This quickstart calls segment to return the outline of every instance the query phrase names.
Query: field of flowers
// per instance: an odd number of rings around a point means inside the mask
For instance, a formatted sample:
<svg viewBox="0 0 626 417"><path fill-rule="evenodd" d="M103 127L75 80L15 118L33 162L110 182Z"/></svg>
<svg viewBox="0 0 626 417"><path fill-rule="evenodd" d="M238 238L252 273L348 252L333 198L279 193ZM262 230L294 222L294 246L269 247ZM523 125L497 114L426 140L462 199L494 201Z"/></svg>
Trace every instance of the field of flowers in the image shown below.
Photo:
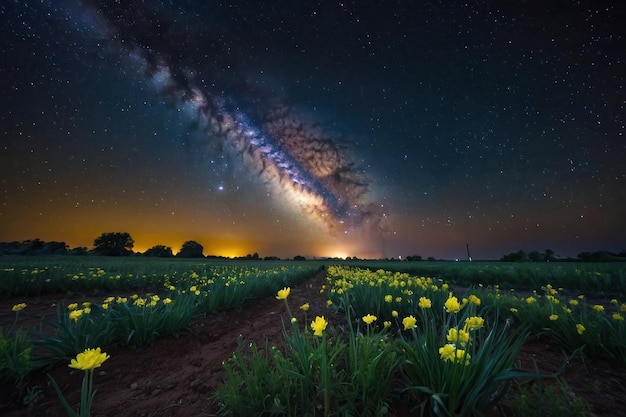
<svg viewBox="0 0 626 417"><path fill-rule="evenodd" d="M408 410L407 415L438 416L467 416L482 415L498 409L512 380L543 379L559 375L545 375L516 369L515 358L530 334L545 333L571 355L579 353L592 357L602 356L622 367L626 365L626 331L624 327L625 303L610 298L609 306L587 303L585 296L567 297L548 284L528 295L517 295L514 290L503 294L498 287L474 286L456 296L446 281L402 273L331 265L327 270L327 282L322 290L328 294L328 304L344 317L344 324L336 328L329 327L323 315L301 325L292 315L288 302L289 288L280 291L276 298L284 301L289 317L284 332L286 346L282 351L274 347L261 351L250 345L245 356L238 351L227 364L228 378L215 394L223 415L243 416L259 415L259 410L268 415L341 415L378 416L400 409ZM259 372L270 377L258 379ZM585 408L578 403L581 416Z"/></svg>
<svg viewBox="0 0 626 417"><path fill-rule="evenodd" d="M109 261L109 268L52 263L44 266L20 267L4 265L0 272L3 296L18 295L27 301L15 303L11 309L12 321L5 311L0 327L0 381L15 386L17 399L22 400L28 393L29 376L33 373L60 365L89 348L105 348L117 345L139 348L148 347L158 338L184 334L192 317L240 307L245 301L272 293L286 285L297 285L318 270L320 266L295 264L289 265L211 264L198 263L184 268L182 263L141 264L141 272L129 272L132 265L116 261ZM20 326L20 315L28 306L28 296L69 292L89 294L90 301L56 305L56 314L52 317L43 317L38 327L27 328ZM97 296L114 293L118 295ZM156 265L157 271L150 271Z"/></svg>
<svg viewBox="0 0 626 417"><path fill-rule="evenodd" d="M15 301L9 311L0 312L0 383L15 390L10 394L16 403L33 404L40 400L32 376L69 364L86 371L78 415L88 415L93 397L93 368L105 361L109 348L149 349L158 339L184 336L193 317L205 317L209 322L215 313L243 306L246 301L271 296L273 302L283 307L283 317L269 316L282 330L282 340L244 343L238 336L239 347L223 362L224 380L205 399L220 415L245 416L272 415L299 416L378 416L382 415L467 416L488 414L507 406L511 415L526 415L511 387L519 381L555 379L558 375L518 369L516 359L527 338L542 334L566 353L566 358L605 359L626 370L626 306L619 290L612 287L585 293L573 287L565 289L545 281L534 290L512 276L497 283L486 283L474 278L470 285L458 286L465 281L398 271L408 263L391 262L387 269L340 264L325 267L325 283L317 291L324 301L324 310L312 309L308 301L292 305L291 288L297 288L323 266L317 262L167 262L116 260L94 266L92 257L79 264L56 258L46 263L17 258L12 265L4 263L0 272L0 295ZM56 305L55 315L43 318L37 326L23 326L20 316L29 310L29 296L83 294L85 301ZM586 415L584 404L569 401L567 415ZM596 274L621 282L619 268L612 267ZM578 276L593 276L594 272L579 266ZM502 264L471 266L476 269L497 268ZM448 274L453 266L440 263ZM66 400L54 384L61 403ZM74 408L64 402L70 416Z"/></svg>

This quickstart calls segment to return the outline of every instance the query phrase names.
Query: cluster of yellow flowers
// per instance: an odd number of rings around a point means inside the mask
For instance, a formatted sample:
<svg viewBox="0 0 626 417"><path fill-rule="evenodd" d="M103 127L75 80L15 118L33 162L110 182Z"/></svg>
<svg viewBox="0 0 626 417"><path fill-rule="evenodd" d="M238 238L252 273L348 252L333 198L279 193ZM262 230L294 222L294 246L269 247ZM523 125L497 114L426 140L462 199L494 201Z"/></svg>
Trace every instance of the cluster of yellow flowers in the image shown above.
<svg viewBox="0 0 626 417"><path fill-rule="evenodd" d="M407 297L411 297L414 293L413 289L418 289L422 291L431 291L448 290L449 286L441 280L436 281L431 278L423 277L415 277L405 273L387 271L380 269L373 271L368 269L344 267L340 266L329 266L327 269L327 281L329 285L331 294L341 295L347 291L359 286L380 287L385 287L391 289L400 289L400 293ZM395 302L399 303L403 301L401 295L384 294L384 302L389 303Z"/></svg>
<svg viewBox="0 0 626 417"><path fill-rule="evenodd" d="M77 303L72 303L68 305L69 314L69 318L75 322L84 314L87 315L91 313L91 302L86 301L81 304L82 308L80 310Z"/></svg>

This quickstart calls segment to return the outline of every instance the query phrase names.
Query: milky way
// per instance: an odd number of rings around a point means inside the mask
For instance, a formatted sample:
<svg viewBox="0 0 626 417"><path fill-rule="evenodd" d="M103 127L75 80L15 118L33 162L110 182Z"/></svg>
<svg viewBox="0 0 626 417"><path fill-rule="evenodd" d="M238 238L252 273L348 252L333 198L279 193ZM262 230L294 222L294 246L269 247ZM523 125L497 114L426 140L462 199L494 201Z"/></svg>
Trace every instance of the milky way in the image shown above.
<svg viewBox="0 0 626 417"><path fill-rule="evenodd" d="M193 52L184 49L192 42L193 33L187 33L155 9L130 3L125 6L108 2L89 2L96 19L103 19L107 26L103 34L126 52L137 69L149 80L159 93L196 123L209 142L218 141L222 147L233 149L245 167L260 178L270 193L282 201L300 208L303 212L327 225L329 230L347 233L355 229L377 232L382 228L381 220L383 215L370 197L370 181L351 159L345 140L324 130L318 123L305 120L296 113L285 98L258 83L253 84L236 70L230 71L226 77L218 70L220 57L218 51L204 66L196 64L184 65L198 57L186 57L182 54L199 54L206 51L196 48ZM215 78L225 88L217 92ZM139 22L151 22L148 28ZM200 84L199 79L213 81Z"/></svg>
<svg viewBox="0 0 626 417"><path fill-rule="evenodd" d="M617 253L625 248L626 161L626 62L626 6L621 2L398 1L391 7L380 2L219 1L169 0L8 0L0 2L0 84L0 240L65 240L72 246L89 246L98 234L108 231L131 232L140 251L158 243L178 248L185 240L196 239L211 253L237 256L256 251L274 255L392 257L418 255L461 260L469 243L474 259L496 259L510 252L552 249L560 257L603 248Z"/></svg>

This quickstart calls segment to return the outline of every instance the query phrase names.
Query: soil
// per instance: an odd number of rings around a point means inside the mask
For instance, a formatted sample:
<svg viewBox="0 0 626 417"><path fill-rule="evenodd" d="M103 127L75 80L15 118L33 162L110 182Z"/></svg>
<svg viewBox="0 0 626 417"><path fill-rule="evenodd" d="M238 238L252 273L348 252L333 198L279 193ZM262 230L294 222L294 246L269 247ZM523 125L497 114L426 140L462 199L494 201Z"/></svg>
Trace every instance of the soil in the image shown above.
<svg viewBox="0 0 626 417"><path fill-rule="evenodd" d="M150 417L154 416L183 417L215 416L219 408L208 399L211 393L225 377L222 365L236 349L238 339L264 346L266 341L278 345L283 338L281 316L286 316L284 303L270 296L247 303L240 309L194 318L190 324L189 333L183 336L157 340L154 345L146 349L134 350L124 347L116 347L105 349L111 358L95 371L94 382L97 392L92 407L91 417ZM592 416L626 416L626 370L604 360L574 358L567 363L563 376L574 393L585 401ZM44 395L36 405L28 407L16 403L12 395L14 387L0 386L0 414L9 417L43 416L58 417L67 415L58 400L45 375L36 375L31 382L31 386L38 385ZM18 326L38 325L42 316L52 316L56 313L52 303L82 302L89 299L76 295L63 297L33 297L26 299L0 300L0 326L6 329L12 325L15 317L10 308L15 304L27 301L28 307L19 313ZM324 273L320 272L297 287L292 287L288 300L294 315L302 322L305 316L297 307L306 302L310 303L309 317L324 315L333 324L339 325L341 319L327 309L325 295L319 293L324 281ZM532 337L525 345L517 358L524 369L534 370L536 366L543 373L548 374L559 370L564 365L564 355L554 343L547 339ZM50 372L71 404L76 405L79 401L82 372L63 366ZM403 414L397 410L392 416ZM91 301L102 302L102 297Z"/></svg>

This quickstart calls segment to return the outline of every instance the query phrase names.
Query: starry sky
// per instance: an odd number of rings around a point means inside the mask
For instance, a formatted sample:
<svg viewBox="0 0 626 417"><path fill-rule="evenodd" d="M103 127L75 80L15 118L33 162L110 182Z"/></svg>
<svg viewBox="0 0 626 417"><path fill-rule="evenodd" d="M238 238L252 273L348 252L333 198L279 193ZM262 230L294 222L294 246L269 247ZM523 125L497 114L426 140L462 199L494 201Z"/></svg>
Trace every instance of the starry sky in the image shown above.
<svg viewBox="0 0 626 417"><path fill-rule="evenodd" d="M622 2L595 0L357 1L27 0L4 0L0 6L0 241L34 239L65 241L72 247L91 246L101 232L130 232L138 252L160 243L177 251L185 240L197 240L208 255L237 256L257 252L262 256L354 256L370 258L416 255L465 260L467 243L474 259L497 259L512 251L553 249L559 256L574 256L584 250L626 250L626 28L626 7Z"/></svg>

